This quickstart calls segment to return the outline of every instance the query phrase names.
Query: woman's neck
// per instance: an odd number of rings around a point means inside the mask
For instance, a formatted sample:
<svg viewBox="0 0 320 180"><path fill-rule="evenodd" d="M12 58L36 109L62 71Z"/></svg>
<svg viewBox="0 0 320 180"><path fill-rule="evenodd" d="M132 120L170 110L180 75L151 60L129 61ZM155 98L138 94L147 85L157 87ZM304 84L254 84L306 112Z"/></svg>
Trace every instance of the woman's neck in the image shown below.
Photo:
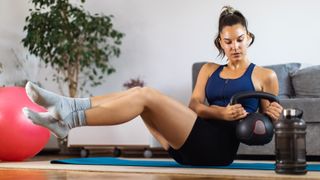
<svg viewBox="0 0 320 180"><path fill-rule="evenodd" d="M241 60L231 61L229 60L228 64L228 68L235 70L238 69L245 69L250 65L250 61L248 59L245 59Z"/></svg>

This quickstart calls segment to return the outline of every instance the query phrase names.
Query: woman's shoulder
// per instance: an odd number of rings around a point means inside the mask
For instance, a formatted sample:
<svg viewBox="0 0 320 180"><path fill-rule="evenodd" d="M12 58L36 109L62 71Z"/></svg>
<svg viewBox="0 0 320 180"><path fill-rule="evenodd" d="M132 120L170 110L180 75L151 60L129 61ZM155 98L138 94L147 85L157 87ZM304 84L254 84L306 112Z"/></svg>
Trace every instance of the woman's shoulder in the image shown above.
<svg viewBox="0 0 320 180"><path fill-rule="evenodd" d="M213 62L208 62L206 63L202 66L201 71L206 73L208 77L210 77L212 73L216 71L221 65L218 64Z"/></svg>
<svg viewBox="0 0 320 180"><path fill-rule="evenodd" d="M270 80L271 79L277 78L276 73L271 69L265 67L259 66L256 65L254 70L256 74L260 76L261 78L265 78Z"/></svg>
<svg viewBox="0 0 320 180"><path fill-rule="evenodd" d="M210 71L215 70L220 66L222 66L218 64L213 62L208 62L206 63L202 66L204 69L205 69Z"/></svg>

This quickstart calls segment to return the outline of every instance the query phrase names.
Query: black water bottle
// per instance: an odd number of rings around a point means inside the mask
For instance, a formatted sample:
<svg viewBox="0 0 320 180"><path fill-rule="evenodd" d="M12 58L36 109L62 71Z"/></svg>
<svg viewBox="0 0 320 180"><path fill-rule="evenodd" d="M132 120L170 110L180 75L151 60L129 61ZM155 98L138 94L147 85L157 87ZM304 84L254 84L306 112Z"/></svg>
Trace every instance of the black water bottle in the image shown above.
<svg viewBox="0 0 320 180"><path fill-rule="evenodd" d="M302 118L302 114L303 114L302 110L296 109L284 109L283 113L283 117L276 123L275 128L275 145L276 161L276 165L275 169L276 173L285 174L307 174L306 151L306 123Z"/></svg>

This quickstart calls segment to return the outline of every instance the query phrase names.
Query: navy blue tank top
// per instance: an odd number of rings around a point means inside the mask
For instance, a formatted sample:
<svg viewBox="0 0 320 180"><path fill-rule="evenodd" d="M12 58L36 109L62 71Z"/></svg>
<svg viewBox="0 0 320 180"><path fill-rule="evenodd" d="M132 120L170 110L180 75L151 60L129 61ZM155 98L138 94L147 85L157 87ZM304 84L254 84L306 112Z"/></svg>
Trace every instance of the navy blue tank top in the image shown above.
<svg viewBox="0 0 320 180"><path fill-rule="evenodd" d="M251 63L245 72L241 77L234 79L225 79L220 77L221 72L226 65L220 65L216 71L212 73L207 82L205 90L207 100L210 105L227 106L230 102L231 97L236 93L244 91L255 91L255 89L251 78L252 72L256 64ZM238 101L244 107L247 112L256 112L259 106L259 99L253 98L248 98Z"/></svg>

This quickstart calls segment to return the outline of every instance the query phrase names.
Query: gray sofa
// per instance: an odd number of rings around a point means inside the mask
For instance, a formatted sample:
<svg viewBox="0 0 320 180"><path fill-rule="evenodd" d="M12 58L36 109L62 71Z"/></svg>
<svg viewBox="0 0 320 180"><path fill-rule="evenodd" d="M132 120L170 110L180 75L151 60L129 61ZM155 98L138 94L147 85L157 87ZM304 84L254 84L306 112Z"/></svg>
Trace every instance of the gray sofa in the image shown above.
<svg viewBox="0 0 320 180"><path fill-rule="evenodd" d="M303 118L307 124L307 133L306 137L307 145L307 156L320 156L320 86L320 65L316 66L311 66L301 69L300 67L300 63L288 63L286 64L281 64L266 66L265 67L269 68L275 71L277 75L279 82L279 92L280 104L285 108L297 108L302 109L304 113ZM271 143L261 146L248 146L244 144L240 144L238 155L274 155L274 137ZM193 64L192 69L192 87L194 87L198 73L200 69L205 62L198 62Z"/></svg>

